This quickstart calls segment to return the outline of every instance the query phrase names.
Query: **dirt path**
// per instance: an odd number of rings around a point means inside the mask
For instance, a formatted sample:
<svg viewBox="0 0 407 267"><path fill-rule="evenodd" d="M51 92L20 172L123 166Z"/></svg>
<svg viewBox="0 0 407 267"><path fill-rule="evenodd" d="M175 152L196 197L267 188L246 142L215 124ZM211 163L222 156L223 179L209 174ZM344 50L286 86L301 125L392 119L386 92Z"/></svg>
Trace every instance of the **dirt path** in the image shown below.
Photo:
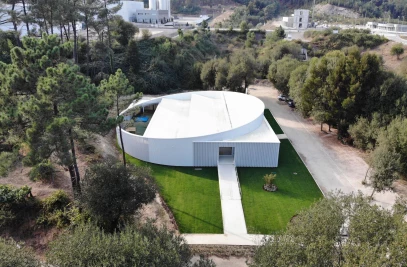
<svg viewBox="0 0 407 267"><path fill-rule="evenodd" d="M253 85L249 93L261 99L270 110L281 127L290 140L324 194L334 190L340 190L345 193L356 192L360 190L364 195L370 195L372 191L372 187L364 186L361 183L364 178L368 166L363 159L363 155L357 150L347 145L343 145L337 141L335 132L327 133L320 131L320 126L315 124L310 120L303 119L300 115L288 108L285 102L281 102L277 100L278 91L272 87ZM397 195L392 192L374 194L374 202L384 207L388 208L393 205Z"/></svg>

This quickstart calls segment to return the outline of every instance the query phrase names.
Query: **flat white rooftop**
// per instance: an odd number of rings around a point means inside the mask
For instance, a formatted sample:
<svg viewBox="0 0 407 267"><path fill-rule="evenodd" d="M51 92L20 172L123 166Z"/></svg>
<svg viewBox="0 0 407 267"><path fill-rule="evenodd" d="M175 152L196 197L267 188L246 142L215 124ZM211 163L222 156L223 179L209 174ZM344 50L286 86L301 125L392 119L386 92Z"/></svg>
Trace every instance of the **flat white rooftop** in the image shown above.
<svg viewBox="0 0 407 267"><path fill-rule="evenodd" d="M154 114L144 134L144 137L157 138L180 138L201 136L213 134L230 130L244 125L251 121L255 115L259 113L259 109L258 100L243 94L220 92L221 93L210 96L197 93L192 93L190 98L182 99L176 99L169 97L163 97ZM257 135L253 135L253 137L260 137L260 131ZM263 127L262 132L267 128Z"/></svg>
<svg viewBox="0 0 407 267"><path fill-rule="evenodd" d="M279 139L272 129L269 125L265 118L264 118L263 122L260 127L253 131L248 134L240 136L236 138L230 139L226 139L225 141L249 142L268 142L279 143Z"/></svg>

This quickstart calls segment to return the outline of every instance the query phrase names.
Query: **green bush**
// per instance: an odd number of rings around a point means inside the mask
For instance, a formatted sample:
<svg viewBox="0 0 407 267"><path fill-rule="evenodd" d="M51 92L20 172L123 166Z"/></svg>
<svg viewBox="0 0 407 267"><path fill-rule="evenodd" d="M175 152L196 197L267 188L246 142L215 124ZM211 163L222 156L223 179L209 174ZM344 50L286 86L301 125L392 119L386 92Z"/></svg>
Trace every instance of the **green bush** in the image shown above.
<svg viewBox="0 0 407 267"><path fill-rule="evenodd" d="M35 211L36 203L35 201L30 201L28 197L31 196L31 188L27 186L24 186L20 188L16 188L12 186L8 185L0 185L0 227L3 227L11 225L17 226L16 223L19 222L23 222L27 216L27 212Z"/></svg>
<svg viewBox="0 0 407 267"><path fill-rule="evenodd" d="M10 170L11 168L18 158L18 152L16 151L14 152L0 152L0 176L6 176Z"/></svg>
<svg viewBox="0 0 407 267"><path fill-rule="evenodd" d="M31 180L36 181L40 180L43 181L50 181L52 177L55 170L51 163L49 161L45 161L34 166L31 170L29 174Z"/></svg>
<svg viewBox="0 0 407 267"><path fill-rule="evenodd" d="M143 226L140 230L133 227L127 227L122 231L111 234L101 231L98 227L90 225L83 225L74 228L72 233L67 232L63 234L50 244L47 254L47 258L50 264L61 267L68 266L165 266L169 267L176 266L191 266L190 261L192 256L190 248L182 237L164 229L157 229L151 225Z"/></svg>
<svg viewBox="0 0 407 267"><path fill-rule="evenodd" d="M39 262L35 259L34 254L30 251L25 249L19 244L12 240L8 240L6 239L0 238L0 266L9 267L34 267L41 266Z"/></svg>
<svg viewBox="0 0 407 267"><path fill-rule="evenodd" d="M65 191L61 190L59 190L53 193L53 194L42 201L42 205L44 209L48 212L52 212L56 210L61 210L65 208L70 202L70 199Z"/></svg>
<svg viewBox="0 0 407 267"><path fill-rule="evenodd" d="M68 196L65 191L59 190L48 197L41 202L42 209L42 213L40 215L37 219L36 223L40 225L55 225L60 228L70 225L71 219L71 214L69 204L70 204L70 200Z"/></svg>
<svg viewBox="0 0 407 267"><path fill-rule="evenodd" d="M15 215L9 207L5 205L1 205L3 206L0 206L0 228L9 225L15 219Z"/></svg>
<svg viewBox="0 0 407 267"><path fill-rule="evenodd" d="M10 185L1 185L0 183L0 203L5 204L19 204L25 201L28 196L31 195L31 188L27 186L24 186L20 188L16 188Z"/></svg>

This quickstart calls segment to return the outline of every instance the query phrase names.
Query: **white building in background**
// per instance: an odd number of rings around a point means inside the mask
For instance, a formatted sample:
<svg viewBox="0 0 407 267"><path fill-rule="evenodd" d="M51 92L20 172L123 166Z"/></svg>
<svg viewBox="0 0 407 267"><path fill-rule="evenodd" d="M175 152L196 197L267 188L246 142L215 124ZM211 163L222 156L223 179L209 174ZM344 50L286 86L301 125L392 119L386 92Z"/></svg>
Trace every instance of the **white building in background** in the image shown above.
<svg viewBox="0 0 407 267"><path fill-rule="evenodd" d="M289 17L283 17L282 22L283 20L283 25L290 28L299 29L304 29L308 28L309 18L309 10L303 9L296 9L293 14Z"/></svg>
<svg viewBox="0 0 407 267"><path fill-rule="evenodd" d="M122 16L125 21L154 24L162 24L168 22L171 18L171 13L170 9L171 7L170 0L149 0L149 8L147 9L144 8L144 2L128 1L120 1L121 6L122 5L121 9L116 13L121 16Z"/></svg>
<svg viewBox="0 0 407 267"><path fill-rule="evenodd" d="M397 24L386 23L368 22L366 25L367 28L371 29L375 29L383 31L396 32L407 32L407 25Z"/></svg>
<svg viewBox="0 0 407 267"><path fill-rule="evenodd" d="M293 28L298 29L304 29L308 28L309 14L309 10L303 9L296 9L295 11L294 9L293 24Z"/></svg>
<svg viewBox="0 0 407 267"><path fill-rule="evenodd" d="M200 91L165 96L147 100L142 100L129 106L126 110L121 113L128 120L123 123L122 135L125 151L132 156L141 160L157 164L176 166L191 166L202 167L217 166L219 157L226 156L232 157L237 167L278 167L280 141L264 117L264 103L256 97L240 93L220 91ZM121 144L120 139L119 128L117 127L117 133L118 143ZM138 109L142 111L135 118L133 113Z"/></svg>
<svg viewBox="0 0 407 267"><path fill-rule="evenodd" d="M289 17L283 17L282 22L283 20L283 24L284 26L292 28L293 26L293 18L294 20L293 16Z"/></svg>

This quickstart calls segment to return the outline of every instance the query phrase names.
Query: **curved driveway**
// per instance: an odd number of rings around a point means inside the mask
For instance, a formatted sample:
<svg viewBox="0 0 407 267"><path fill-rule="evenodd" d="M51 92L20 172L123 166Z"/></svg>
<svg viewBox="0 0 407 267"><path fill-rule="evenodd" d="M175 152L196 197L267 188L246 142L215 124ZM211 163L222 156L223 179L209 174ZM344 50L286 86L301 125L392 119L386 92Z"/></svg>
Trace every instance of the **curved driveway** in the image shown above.
<svg viewBox="0 0 407 267"><path fill-rule="evenodd" d="M371 195L372 188L361 184L367 170L368 166L355 149L337 142L332 142L328 143L323 141L324 136L319 136L318 131L315 131L317 126L304 119L298 114L290 109L287 105L280 102L277 100L278 92L274 88L261 86L250 86L249 93L261 99L274 116L284 132L290 140L324 194L336 190L340 190L345 193L361 191L366 195ZM392 206L397 196L394 192L385 192L383 193L375 193L374 198L374 202L384 207L388 208Z"/></svg>

